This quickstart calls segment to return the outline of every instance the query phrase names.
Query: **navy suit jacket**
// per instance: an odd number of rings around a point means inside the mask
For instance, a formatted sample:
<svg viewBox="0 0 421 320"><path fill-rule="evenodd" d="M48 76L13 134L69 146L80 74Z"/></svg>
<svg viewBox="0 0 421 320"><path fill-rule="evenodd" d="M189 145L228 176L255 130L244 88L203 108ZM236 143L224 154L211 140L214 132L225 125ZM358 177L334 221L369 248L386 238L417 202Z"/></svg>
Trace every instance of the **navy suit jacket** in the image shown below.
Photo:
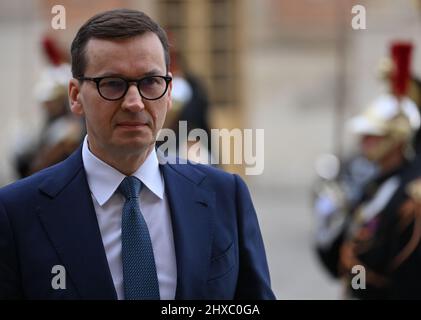
<svg viewBox="0 0 421 320"><path fill-rule="evenodd" d="M0 189L0 299L117 299L106 256L79 148L76 152L67 159L28 178L19 181ZM194 164L166 164L161 166L170 208L174 238L177 269L176 299L275 299L270 287L269 274L264 247L255 211L247 187L239 177L208 166ZM65 267L65 289L53 289L52 281L56 274L51 271L56 264Z"/></svg>

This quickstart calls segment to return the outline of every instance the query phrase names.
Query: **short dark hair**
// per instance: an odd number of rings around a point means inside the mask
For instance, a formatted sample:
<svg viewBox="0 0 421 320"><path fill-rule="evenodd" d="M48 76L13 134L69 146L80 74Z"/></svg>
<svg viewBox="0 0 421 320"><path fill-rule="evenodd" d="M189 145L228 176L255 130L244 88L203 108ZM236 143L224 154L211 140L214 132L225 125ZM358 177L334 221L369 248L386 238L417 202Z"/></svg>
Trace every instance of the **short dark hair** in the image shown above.
<svg viewBox="0 0 421 320"><path fill-rule="evenodd" d="M153 20L147 15L141 11L126 9L116 9L100 13L92 17L80 28L71 44L72 72L74 79L83 76L87 65L87 59L85 55L86 44L91 38L104 39L123 39L141 35L147 32L155 33L161 41L164 51L165 60L167 71L169 70L170 59L168 39L165 31Z"/></svg>

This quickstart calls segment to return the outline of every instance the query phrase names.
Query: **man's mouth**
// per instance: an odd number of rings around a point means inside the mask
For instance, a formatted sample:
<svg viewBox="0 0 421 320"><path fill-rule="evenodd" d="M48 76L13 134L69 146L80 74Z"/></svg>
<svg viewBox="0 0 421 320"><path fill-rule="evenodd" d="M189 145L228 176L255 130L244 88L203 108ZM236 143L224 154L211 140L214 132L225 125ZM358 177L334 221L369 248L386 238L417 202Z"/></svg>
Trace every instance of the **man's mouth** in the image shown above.
<svg viewBox="0 0 421 320"><path fill-rule="evenodd" d="M126 129L139 129L148 126L148 123L144 122L134 121L122 121L124 122L119 122L117 123L117 127L123 128Z"/></svg>

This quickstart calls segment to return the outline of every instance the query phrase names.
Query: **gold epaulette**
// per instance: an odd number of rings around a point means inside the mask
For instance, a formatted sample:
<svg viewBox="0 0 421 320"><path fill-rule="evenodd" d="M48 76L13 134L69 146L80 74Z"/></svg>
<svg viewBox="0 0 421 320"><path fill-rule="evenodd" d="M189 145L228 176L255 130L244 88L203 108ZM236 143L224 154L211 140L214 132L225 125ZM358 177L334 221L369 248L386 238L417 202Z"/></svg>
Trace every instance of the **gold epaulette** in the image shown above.
<svg viewBox="0 0 421 320"><path fill-rule="evenodd" d="M405 188L408 198L400 207L398 214L399 214L399 228L402 233L409 225L413 225L412 230L412 234L409 240L393 260L391 266L393 271L394 270L399 267L416 249L420 243L421 239L421 178L417 178L409 183Z"/></svg>
<svg viewBox="0 0 421 320"><path fill-rule="evenodd" d="M420 204L421 204L421 178L417 178L417 179L408 184L406 188L406 191L408 195L415 203Z"/></svg>

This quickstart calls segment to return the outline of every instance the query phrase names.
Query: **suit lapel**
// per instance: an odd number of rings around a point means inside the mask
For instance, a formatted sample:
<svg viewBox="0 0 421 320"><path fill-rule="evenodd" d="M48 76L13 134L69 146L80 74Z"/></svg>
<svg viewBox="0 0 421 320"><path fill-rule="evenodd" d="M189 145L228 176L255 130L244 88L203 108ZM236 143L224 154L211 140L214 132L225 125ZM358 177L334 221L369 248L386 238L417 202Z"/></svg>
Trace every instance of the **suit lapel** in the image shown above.
<svg viewBox="0 0 421 320"><path fill-rule="evenodd" d="M67 275L75 286L82 299L116 299L116 294L108 264L89 189L82 163L81 154L81 148L63 163L57 173L42 183L39 188L43 196L38 207L38 213L41 221L64 265Z"/></svg>
<svg viewBox="0 0 421 320"><path fill-rule="evenodd" d="M206 283L211 253L211 249L213 230L213 223L214 193L199 186L200 182L206 177L202 173L196 170L191 170L192 166L188 164L189 170L184 170L183 165L173 165L167 164L162 166L165 182L166 192L171 210L171 214L175 246L177 269L177 282L176 299L204 299L204 288Z"/></svg>

